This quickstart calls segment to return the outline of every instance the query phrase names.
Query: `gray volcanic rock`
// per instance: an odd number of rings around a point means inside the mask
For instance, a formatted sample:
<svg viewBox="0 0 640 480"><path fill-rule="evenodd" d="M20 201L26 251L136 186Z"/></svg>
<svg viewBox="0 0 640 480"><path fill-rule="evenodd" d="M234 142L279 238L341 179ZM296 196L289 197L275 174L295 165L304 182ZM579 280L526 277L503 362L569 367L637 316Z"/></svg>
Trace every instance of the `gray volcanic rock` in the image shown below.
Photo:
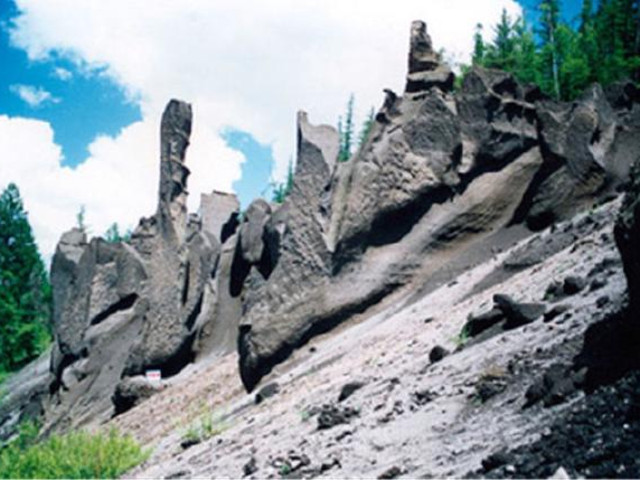
<svg viewBox="0 0 640 480"><path fill-rule="evenodd" d="M188 170L184 163L191 129L191 107L186 103L172 100L164 111L161 127L161 154L158 210L154 216L142 219L132 235L130 243L109 243L96 237L87 244L84 234L76 229L64 234L52 262L52 279L54 299L54 329L56 344L52 354L51 369L55 376L52 389L56 399L47 413L47 428L60 428L108 418L114 411L113 397L117 413L147 397L141 393L130 406L130 376L142 374L148 368L159 368L165 377L175 374L194 358L194 338L212 322L216 297L212 280L219 263L221 231L216 234L204 228L198 216L188 217L186 207ZM216 223L209 218L209 227Z"/></svg>
<svg viewBox="0 0 640 480"><path fill-rule="evenodd" d="M240 371L244 384L251 390L263 374L270 369L275 358L281 356L306 335L314 325L314 312L324 310L323 299L318 293L321 285L327 282L330 271L330 258L323 232L323 219L318 206L324 187L329 184L331 172L337 159L339 143L338 132L332 127L323 125L316 127L308 123L306 112L299 112L298 117L298 154L293 189L290 195L267 223L268 236L280 246L277 263L267 282L247 293L253 300L240 325L238 344L241 356Z"/></svg>
<svg viewBox="0 0 640 480"><path fill-rule="evenodd" d="M251 204L240 224L237 198L216 192L202 196L201 218L186 213L188 167L184 164L191 128L191 109L186 103L171 101L162 119L159 206L154 216L141 220L128 244L109 244L70 233L58 249L54 284L57 347L51 357L59 406L53 422L75 415L74 419L113 414L111 398L117 385L154 367L166 377L175 374L194 359L214 358L238 348L241 379L251 391L271 369L310 339L353 317L384 311L399 298L411 302L525 236L533 229L563 218L620 184L640 135L640 110L632 90L625 88L605 94L596 86L574 103L557 103L544 98L538 88L521 86L510 73L474 68L465 76L460 92L453 93L453 74L433 48L424 22L412 23L406 90L401 97L389 90L366 139L349 161L337 163L340 136L332 126L311 126L304 112L298 114L297 160L292 192L279 207L258 199ZM472 317L469 328L482 339L499 328L510 329L533 321L545 313L545 305L497 299L498 309L484 316ZM572 232L570 241L539 246L547 256L575 241ZM547 257L538 252L533 258L518 256L512 270ZM102 400L86 408L88 395Z"/></svg>
<svg viewBox="0 0 640 480"><path fill-rule="evenodd" d="M501 71L473 67L464 77L461 89L456 98L456 107L460 120L464 147L461 173L473 175L475 170L497 170L538 144L535 120L535 106L527 101L523 90L511 74Z"/></svg>
<svg viewBox="0 0 640 480"><path fill-rule="evenodd" d="M110 244L101 239L94 238L89 244L76 244L73 251L76 256L79 252L78 247L82 246L82 253L73 269L68 268L69 264L64 264L70 258L64 250L69 247L61 246L56 252L52 266L52 273L54 297L54 330L61 355L79 358L87 347L83 337L86 329L101 322L110 315L118 311L131 307L137 298L137 290L141 282L145 280L147 275L141 259L130 246L123 244ZM63 239L69 238L69 234L76 238L80 238L76 229L63 235Z"/></svg>
<svg viewBox="0 0 640 480"><path fill-rule="evenodd" d="M577 101L572 103L542 102L537 105L536 110L540 134L541 150L545 158L545 168L541 170L535 191L527 192L530 197L526 219L528 226L538 229L546 226L559 218L565 218L574 213L593 199L595 195L605 188L611 177L616 177L616 171L625 170L621 165L614 166L611 161L611 149L614 141L617 122L616 117L602 90L597 84L583 94Z"/></svg>
<svg viewBox="0 0 640 480"><path fill-rule="evenodd" d="M511 297L501 294L497 294L493 297L496 308L502 311L506 318L505 329L516 328L534 321L544 315L546 308L544 304L534 303L522 303L514 301Z"/></svg>
<svg viewBox="0 0 640 480"><path fill-rule="evenodd" d="M63 234L57 246L56 251L52 259L51 274L51 280L53 299L52 323L54 332L63 331L62 337L71 337L72 332L67 331L65 319L70 315L70 302L74 295L75 281L78 276L77 268L87 244L86 234L79 229L75 228ZM56 373L63 358L57 342L51 360L51 371ZM60 342L57 335L56 341Z"/></svg>
<svg viewBox="0 0 640 480"><path fill-rule="evenodd" d="M116 415L124 412L134 407L155 394L162 390L162 385L157 385L152 383L143 376L136 376L134 377L128 377L122 380L117 386L112 399L115 409Z"/></svg>
<svg viewBox="0 0 640 480"><path fill-rule="evenodd" d="M448 92L452 90L455 78L454 74L448 66L442 63L441 59L439 54L433 50L431 39L427 32L426 25L423 21L413 21L411 28L410 47L408 64L409 66L405 91L408 93L417 93L436 87L443 91Z"/></svg>
<svg viewBox="0 0 640 480"><path fill-rule="evenodd" d="M251 265L258 265L262 258L265 249L263 238L264 228L270 217L271 213L271 207L264 199L257 199L252 202L247 209L244 215L243 221L240 227L239 233L241 253L244 260Z"/></svg>
<svg viewBox="0 0 640 480"><path fill-rule="evenodd" d="M301 122L294 193L266 224L265 229L276 248L274 272L259 288L247 288L243 294L247 313L241 322L239 344L241 377L250 391L265 373L311 337L332 328L343 320L376 304L393 291L409 283L416 274L427 275L439 267L428 264L428 254L456 255L472 238L479 239L508 224L543 161L535 146L535 130L529 110L533 108L520 99L520 87L507 77L478 74L479 87L470 81L469 94L477 96L470 100L497 99L500 106L494 109L493 123L482 128L519 132L508 148L501 151L497 140L494 147L480 135L465 134L467 118L459 115L453 99L438 89L429 89L418 95L407 93L401 99L389 91L368 138L354 158L331 169L315 138L322 138L322 130L312 129ZM432 67L437 58L430 53L426 33L414 23L414 52L410 56L409 72ZM522 104L518 114L512 116L509 104L517 101ZM337 151L337 136L332 144L332 158ZM491 152L498 159L490 164L490 154L477 152Z"/></svg>
<svg viewBox="0 0 640 480"><path fill-rule="evenodd" d="M234 233L239 223L238 218L240 211L240 205L236 195L217 191L214 191L210 194L201 194L200 210L202 219L202 226L203 230L208 232L215 236L220 243L224 243L226 239Z"/></svg>
<svg viewBox="0 0 640 480"><path fill-rule="evenodd" d="M350 255L352 250L362 251L368 244L380 242L374 238L374 231L378 230L376 223L381 223L405 209L409 211L415 208L426 210L430 204L443 202L451 196L459 181L456 169L462 147L459 122L439 92L429 91L422 99L414 101L398 99L395 106L401 114L387 124L377 124L373 126L370 141L365 144L357 158L338 171L338 185L334 191L331 225L329 236L330 246L341 255ZM401 233L401 216L396 218L396 230ZM390 228L386 228L386 233L393 234Z"/></svg>
<svg viewBox="0 0 640 480"><path fill-rule="evenodd" d="M191 130L191 107L181 102L171 100L163 115L161 130L161 173L158 212L152 221L143 221L132 235L132 242L144 235L144 253L148 254L147 265L150 281L145 285L144 294L148 306L142 331L127 361L127 373L131 375L143 373L146 368L160 368L165 376L174 374L192 359L191 345L194 337L193 326L202 308L204 284L215 267L220 249L213 245L214 237L200 232L198 228L188 230L186 214L186 180L189 172L184 163L189 134Z"/></svg>
<svg viewBox="0 0 640 480"><path fill-rule="evenodd" d="M616 222L614 231L616 243L622 258L624 270L628 283L629 295L632 317L637 317L640 310L640 189L640 161L637 161L632 169L630 187L624 198L623 203Z"/></svg>
<svg viewBox="0 0 640 480"><path fill-rule="evenodd" d="M191 132L192 116L191 106L186 103L171 99L163 114L161 124L161 152L158 214L162 237L176 235L175 241L179 243L184 239L187 212L186 203L187 196L186 183L190 172L185 163L185 157Z"/></svg>
<svg viewBox="0 0 640 480"><path fill-rule="evenodd" d="M219 261L214 274L214 278L210 280L204 290L203 309L194 326L196 333L193 349L197 359L214 354L219 355L231 352L237 347L238 327L243 311L243 300L240 294L242 289L237 284L238 280L234 276L234 263L237 258L238 244L238 233L230 236L222 245Z"/></svg>

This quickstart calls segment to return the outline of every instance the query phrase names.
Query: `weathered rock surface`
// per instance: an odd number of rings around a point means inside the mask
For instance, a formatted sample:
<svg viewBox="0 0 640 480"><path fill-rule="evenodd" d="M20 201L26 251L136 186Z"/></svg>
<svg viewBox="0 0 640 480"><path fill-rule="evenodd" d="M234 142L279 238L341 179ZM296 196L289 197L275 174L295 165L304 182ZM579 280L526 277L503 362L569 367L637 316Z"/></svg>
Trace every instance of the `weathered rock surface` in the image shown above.
<svg viewBox="0 0 640 480"><path fill-rule="evenodd" d="M240 325L239 351L242 379L251 390L265 373L308 339L331 328L357 312L363 312L389 294L416 281L446 276L446 270L464 270L465 265L445 265L466 257L476 261L489 255L480 245L510 228L514 239L571 215L623 181L628 156L613 157L623 137L615 133L628 128L637 132L633 99L624 88L614 108L596 85L573 104L548 101L537 88L519 85L510 73L474 68L465 76L460 92L451 94L452 74L435 52L424 22L412 23L406 92L401 97L389 90L368 137L352 160L334 165L338 139L329 127L310 127L304 118L299 121L298 161L293 195L265 221L262 237L256 230L241 250L237 263L246 313ZM544 314L544 306L512 303L503 328L516 328ZM271 275L250 274L267 247L275 269ZM538 252L545 256L574 240L567 238Z"/></svg>
<svg viewBox="0 0 640 480"><path fill-rule="evenodd" d="M240 205L236 196L225 192L214 191L210 194L201 194L200 210L201 214L203 230L212 234L220 243L224 243L235 231L239 223L238 219L240 211Z"/></svg>
<svg viewBox="0 0 640 480"><path fill-rule="evenodd" d="M332 127L326 126L315 127L309 124L306 113L301 112L298 116L298 153L293 191L276 213L266 223L266 235L279 245L277 262L266 283L259 284L246 294L254 299L241 322L238 343L242 358L241 373L244 383L251 389L262 375L273 365L275 358L288 355L291 349L309 334L315 323L314 313L326 311L320 288L327 283L330 272L330 257L323 230L324 219L318 207L323 190L330 180L330 175L338 156L338 134ZM261 208L262 214L255 217L264 219L267 211ZM265 252L273 248L265 245ZM241 248L244 258L246 249ZM245 231L250 231L248 222Z"/></svg>
<svg viewBox="0 0 640 480"><path fill-rule="evenodd" d="M573 103L551 102L534 87L521 85L509 73L475 68L466 75L458 92L453 92L454 75L437 54L423 22L412 23L406 88L401 97L389 90L369 134L352 160L337 163L340 139L334 127L310 125L305 112L298 115L297 158L293 190L282 205L271 205L260 199L253 202L240 220L237 198L217 192L202 196L200 215L188 215L186 207L188 169L184 161L191 130L191 108L185 103L171 100L162 118L159 199L156 214L141 220L129 243L110 244L96 238L88 242L80 230L64 234L53 262L55 345L51 360L53 401L46 415L51 428L107 418L144 400L146 393L129 394L140 375L150 368L160 368L164 377L176 374L192 361L217 358L238 348L241 381L249 392L278 364L310 339L357 315L362 320L398 301L413 302L497 253L536 230L573 215L577 210L611 194L625 180L640 131L640 107L636 90L625 85L604 92L596 85ZM466 294L472 296L555 255L582 236L599 230L606 219L588 216L561 232L537 237L509 254L499 270L489 274ZM476 345L498 335L540 327L556 328L568 314L534 322L546 312L546 305L498 296L490 313L470 317L466 327ZM628 200L615 238L628 249L626 265L631 286L635 282L632 250L638 213L635 200ZM482 398L489 403L502 394L503 378L499 376L499 393L491 382ZM400 401L381 417L386 423L406 412ZM591 295L583 285L572 301ZM436 370L450 359L438 354Z"/></svg>
<svg viewBox="0 0 640 480"><path fill-rule="evenodd" d="M407 76L406 93L416 93L428 90L435 87L447 92L452 90L455 77L453 73L447 65L443 64L439 54L433 50L432 42L430 37L427 32L426 24L421 21L413 21L411 28L411 32L409 58L409 71Z"/></svg>
<svg viewBox="0 0 640 480"><path fill-rule="evenodd" d="M468 293L490 270L530 242L530 238L463 273L413 302L394 302L380 310L311 340L309 348L300 349L265 378L264 384L279 383L279 395L257 406L232 377L221 385L218 380L233 373L234 356L227 357L224 367L212 364L201 373L174 386L175 396L157 395L138 408L114 420L113 424L155 443L157 418L153 413L169 409L165 424L173 425L177 415L187 416L188 405L206 397L223 412L228 430L183 454L175 433L165 435L152 459L130 476L148 478L187 470L191 476L239 476L251 458L259 477L278 476L293 457L306 457L308 465L290 476L375 478L390 470L411 478L482 476L528 476L546 478L563 466L573 477L637 475L638 421L637 382L615 382L604 390L585 390L578 385L584 367L573 367L576 355L588 350L603 374L637 350L637 340L608 319L625 302L626 282L611 238L612 224L619 206L618 200L596 208L593 217L604 219L595 230L582 234L582 216L543 231L542 239L574 233L573 241L560 252L544 258L481 292ZM609 282L600 292L583 291L562 301L571 303L571 318L564 321L562 315L546 323L539 319L520 328L505 330L487 340L456 348L456 337L467 321L470 312L484 312L491 308L493 294L500 292L524 304L541 300L550 281L571 276L582 277L606 264ZM340 405L360 412L327 429L318 429L319 413L324 412L327 426L347 415L328 403L336 400L346 383L357 380L366 384ZM547 376L550 387L531 408L525 408L528 388ZM430 350L436 345L449 349L452 353L433 365L429 360ZM556 364L565 366L558 375L544 375ZM596 299L605 294L612 300L599 308Z"/></svg>
<svg viewBox="0 0 640 480"><path fill-rule="evenodd" d="M164 112L161 125L161 154L158 210L154 216L142 219L128 242L109 243L99 238L86 242L85 233L75 229L63 235L52 263L52 280L54 296L54 331L56 340L51 368L55 378L51 388L55 398L47 413L47 428L59 428L103 420L134 406L148 396L149 389L142 388L138 375L151 368L160 369L164 377L175 374L194 358L194 341L196 334L208 325L215 296L211 294L211 279L218 265L223 224L218 225L220 231L214 235L216 219L207 218L209 229L204 229L198 217L188 217L186 207L188 170L185 160L191 129L191 107L186 103L172 100ZM233 214L232 208L222 209L219 218Z"/></svg>

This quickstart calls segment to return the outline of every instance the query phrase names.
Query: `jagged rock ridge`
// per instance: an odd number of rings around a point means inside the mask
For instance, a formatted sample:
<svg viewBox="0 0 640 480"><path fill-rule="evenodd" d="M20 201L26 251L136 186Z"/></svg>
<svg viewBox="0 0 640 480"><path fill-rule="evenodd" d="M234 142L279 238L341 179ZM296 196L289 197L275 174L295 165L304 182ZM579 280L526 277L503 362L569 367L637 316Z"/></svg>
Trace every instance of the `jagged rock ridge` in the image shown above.
<svg viewBox="0 0 640 480"><path fill-rule="evenodd" d="M488 246L509 229L513 239L562 220L616 189L626 179L633 158L627 153L638 146L627 133L637 129L640 111L633 102L615 101L596 84L574 103L548 101L535 86L522 86L508 73L474 68L466 75L458 92L453 92L453 75L434 51L424 22L413 22L411 34L407 84L402 97L386 89L386 98L366 141L353 159L327 171L324 165L334 165L338 139L327 134L330 127L309 127L305 117L300 118L295 193L274 215L280 227L278 263L267 281L248 283L245 290L249 299L241 325L239 343L241 376L247 388L251 390L265 373L314 335L327 331L343 320L374 305L394 291L420 281L430 282L466 267L459 258L488 258Z"/></svg>
<svg viewBox="0 0 640 480"><path fill-rule="evenodd" d="M333 126L311 126L305 113L299 113L297 158L293 191L281 206L256 199L240 220L237 199L217 192L202 196L201 216L187 214L186 205L188 169L185 162L191 127L191 108L185 103L171 100L162 118L159 205L154 216L141 220L129 243L110 244L100 239L87 240L82 231L73 230L62 237L52 264L55 344L51 359L51 398L45 412L50 429L102 420L152 394L140 377L147 369L160 369L167 378L192 361L226 353L237 346L240 356L240 373L247 390L253 389L264 375L306 341L357 314L377 308L393 293L420 295L492 254L490 248L506 238L514 240L569 216L624 183L639 139L640 112L634 87L592 88L574 103L548 101L535 86L522 86L505 72L474 68L466 75L458 92L453 91L454 75L435 52L423 21L412 23L407 82L403 96L389 90L368 138L349 162L338 162L339 136Z"/></svg>

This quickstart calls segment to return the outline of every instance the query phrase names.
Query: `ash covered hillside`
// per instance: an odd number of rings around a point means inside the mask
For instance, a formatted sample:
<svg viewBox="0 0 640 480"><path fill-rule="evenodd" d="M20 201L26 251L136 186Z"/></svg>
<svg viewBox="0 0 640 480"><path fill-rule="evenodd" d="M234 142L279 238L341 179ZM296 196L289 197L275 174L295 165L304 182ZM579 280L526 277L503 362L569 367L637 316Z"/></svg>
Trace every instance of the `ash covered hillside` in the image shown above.
<svg viewBox="0 0 640 480"><path fill-rule="evenodd" d="M310 125L305 112L298 113L298 147L293 190L281 206L257 199L240 218L238 201L231 194L204 193L199 216L186 211L191 107L172 99L162 118L159 198L156 214L140 221L129 242L109 243L74 229L62 236L52 263L55 344L49 358L29 367L0 408L2 435L8 437L22 418L41 416L45 433L112 423L158 448L137 476L382 476L549 476L562 467L566 475L636 476L639 420L637 331L639 267L638 169L631 169L640 152L640 94L632 83L590 87L576 102L552 102L535 85L520 85L509 73L473 68L454 92L454 75L434 49L424 22L413 22L405 91L401 96L388 89L367 140L349 162L338 162L339 136L333 127ZM176 419L187 419L190 406L199 400L223 410L224 424L219 436L184 452ZM150 383L143 375L152 368L161 370L163 383ZM245 394L259 387L260 406Z"/></svg>

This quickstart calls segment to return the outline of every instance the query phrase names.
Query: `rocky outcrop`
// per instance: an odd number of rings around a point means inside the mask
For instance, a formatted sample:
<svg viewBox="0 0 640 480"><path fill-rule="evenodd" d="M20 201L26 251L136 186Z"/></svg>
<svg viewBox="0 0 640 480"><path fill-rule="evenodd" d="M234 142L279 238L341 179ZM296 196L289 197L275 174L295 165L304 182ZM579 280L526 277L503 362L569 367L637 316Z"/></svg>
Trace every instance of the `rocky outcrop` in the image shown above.
<svg viewBox="0 0 640 480"><path fill-rule="evenodd" d="M604 92L596 85L573 103L550 102L536 87L521 85L506 72L474 68L466 74L457 93L453 91L454 75L434 49L424 22L412 23L406 88L401 96L386 89L384 102L356 155L347 162L337 162L340 138L333 126L313 126L302 111L297 118L297 158L292 191L281 206L255 199L241 217L236 196L215 192L201 196L200 215L188 215L186 207L188 169L184 162L191 129L191 107L179 101L170 102L162 118L159 200L155 215L141 220L129 243L110 244L100 239L87 240L80 230L64 234L53 262L55 345L51 363L57 404L48 415L50 422L105 417L137 404L149 394L139 376L149 368L160 369L164 377L176 374L191 361L217 357L238 348L240 372L245 387L251 391L270 370L311 338L354 316L383 310L391 300L417 298L492 255L492 246L505 246L574 212L617 188L625 180L640 131L640 97L632 87L622 87ZM542 305L516 302L504 297L493 312L470 319L475 336L533 323L546 312ZM616 236L633 264L634 201L629 199ZM636 280L631 266L630 285ZM98 402L84 402L88 395Z"/></svg>
<svg viewBox="0 0 640 480"><path fill-rule="evenodd" d="M225 192L214 191L210 194L201 194L200 212L203 230L208 232L215 236L222 244L236 231L239 224L240 205L236 196Z"/></svg>
<svg viewBox="0 0 640 480"><path fill-rule="evenodd" d="M240 370L244 383L252 388L260 377L273 365L273 357L280 358L288 355L293 347L306 337L318 321L317 312L326 312L325 299L321 293L330 276L330 255L324 233L325 217L319 207L325 187L329 184L332 171L337 159L339 141L337 131L329 126L314 127L308 123L306 113L300 112L298 116L298 153L293 190L285 202L265 224L265 237L267 241L263 253L272 255L277 248L277 263L266 282L253 281L246 294L250 307L241 322L238 343L242 358ZM246 263L248 249L241 247L242 257ZM250 229L248 221L244 230L246 236ZM256 215L256 219L265 218L264 214Z"/></svg>
<svg viewBox="0 0 640 480"><path fill-rule="evenodd" d="M432 42L430 37L427 32L427 27L424 21L414 21L411 27L410 46L409 55L407 80L405 89L407 93L419 93L430 89L436 87L446 92L452 91L455 77L449 66L443 63L439 54L433 50Z"/></svg>
<svg viewBox="0 0 640 480"><path fill-rule="evenodd" d="M622 181L630 159L620 153L619 146L630 139L620 131L637 131L633 102L625 89L617 94L624 109L610 104L602 90L596 85L573 103L550 102L535 86L522 86L506 72L474 68L466 75L458 92L452 93L453 75L435 51L424 22L412 23L407 83L402 97L389 90L368 137L352 160L332 165L334 157L325 152L337 150L337 140L328 127L311 128L304 117L300 119L295 193L264 223L263 242L251 242L272 251L274 270L269 276L255 274L256 254L249 263L246 254L236 256L244 261L242 292L244 310L239 333L240 371L246 387L251 390L263 375L308 339L331 328L356 313L367 310L398 289L422 283L429 289L468 267L468 262L479 261L491 254L487 247L510 237L512 242L532 229L539 229L568 217L613 189Z"/></svg>
<svg viewBox="0 0 640 480"><path fill-rule="evenodd" d="M628 284L631 316L633 320L637 320L640 310L640 191L640 161L637 161L631 173L629 190L625 196L614 230L616 242L621 255Z"/></svg>
<svg viewBox="0 0 640 480"><path fill-rule="evenodd" d="M210 292L220 255L220 239L223 228L216 234L203 228L199 217L188 217L186 206L188 169L184 163L191 129L191 106L172 99L164 112L161 125L161 149L159 199L156 214L140 221L129 242L109 243L99 237L86 242L85 233L75 229L63 235L52 262L52 281L54 296L54 330L56 341L52 361L54 402L46 417L50 428L56 428L109 418L114 412L118 413L147 397L146 390L131 401L136 381L128 379L149 369L160 369L164 378L177 373L195 357L194 340L211 320L211 308L204 302L215 303L215 295ZM209 227L216 225L215 221L207 217ZM234 214L227 209L221 216Z"/></svg>

